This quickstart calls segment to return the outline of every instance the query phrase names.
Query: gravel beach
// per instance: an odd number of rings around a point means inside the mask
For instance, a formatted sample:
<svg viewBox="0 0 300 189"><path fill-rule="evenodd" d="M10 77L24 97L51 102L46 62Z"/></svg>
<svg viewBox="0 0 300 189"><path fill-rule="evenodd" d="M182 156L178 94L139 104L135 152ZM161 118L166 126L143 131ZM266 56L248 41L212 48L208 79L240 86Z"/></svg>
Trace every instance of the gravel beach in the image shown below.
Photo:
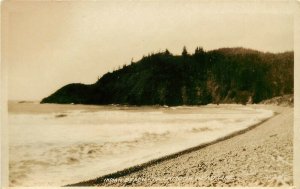
<svg viewBox="0 0 300 189"><path fill-rule="evenodd" d="M259 108L270 109L278 114L257 127L247 132L189 153L148 166L140 170L132 172L123 176L110 178L108 177L100 182L89 182L99 186L288 186L293 185L293 108L269 105L250 105L250 107Z"/></svg>

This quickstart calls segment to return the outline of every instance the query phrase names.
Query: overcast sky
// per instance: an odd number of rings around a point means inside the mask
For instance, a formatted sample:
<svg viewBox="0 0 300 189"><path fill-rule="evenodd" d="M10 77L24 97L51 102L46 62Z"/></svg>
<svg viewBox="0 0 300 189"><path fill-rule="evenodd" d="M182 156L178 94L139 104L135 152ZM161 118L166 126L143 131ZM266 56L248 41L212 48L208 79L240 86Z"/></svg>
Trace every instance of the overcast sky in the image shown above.
<svg viewBox="0 0 300 189"><path fill-rule="evenodd" d="M293 16L291 12L292 2L254 3L220 3L208 1L164 1L164 3L156 1L118 1L64 2L60 1L52 2L37 2L5 1L4 12L5 17L2 21L4 32L4 62L7 66L8 82L8 98L16 100L39 100L51 94L64 85L70 83L83 83L90 84L95 82L99 76L124 64L129 64L132 58L137 61L144 55L168 48L173 54L180 54L184 45L192 53L196 46L202 46L205 50L209 50L224 47L243 47L272 52L280 52L293 50Z"/></svg>

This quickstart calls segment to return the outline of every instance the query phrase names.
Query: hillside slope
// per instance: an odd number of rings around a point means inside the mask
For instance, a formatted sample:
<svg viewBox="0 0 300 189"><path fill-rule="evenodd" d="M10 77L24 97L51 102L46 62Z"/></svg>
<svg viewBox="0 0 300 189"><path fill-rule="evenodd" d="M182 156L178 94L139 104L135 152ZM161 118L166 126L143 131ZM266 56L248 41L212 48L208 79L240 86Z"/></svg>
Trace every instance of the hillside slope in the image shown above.
<svg viewBox="0 0 300 189"><path fill-rule="evenodd" d="M157 104L164 105L201 105L211 103L257 103L276 96L293 93L293 83L294 63L293 52L277 53L265 53L249 49L239 48L224 48L205 52L202 48L196 48L195 52L191 55L185 51L180 55L172 55L168 50L167 51L149 55L136 62L129 65L125 65L120 69L113 72L106 73L95 83L91 85L77 84L70 84L63 87L50 96L43 99L40 103L62 103L95 104L118 104L141 105L153 105Z"/></svg>

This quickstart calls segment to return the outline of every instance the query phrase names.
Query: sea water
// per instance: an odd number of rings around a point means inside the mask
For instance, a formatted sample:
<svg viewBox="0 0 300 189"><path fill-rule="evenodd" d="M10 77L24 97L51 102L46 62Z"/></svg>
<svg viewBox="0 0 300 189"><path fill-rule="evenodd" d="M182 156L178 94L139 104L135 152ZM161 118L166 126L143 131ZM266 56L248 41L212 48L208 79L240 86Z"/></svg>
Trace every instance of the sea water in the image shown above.
<svg viewBox="0 0 300 189"><path fill-rule="evenodd" d="M188 107L184 106L178 107L141 107L107 106L61 105L30 103L15 103L9 103L9 121L8 125L9 135L9 178L10 186L60 186L96 178L100 176L114 172L189 148L218 139L239 130L243 130L272 116L273 112L269 110L260 109L239 105L213 105Z"/></svg>

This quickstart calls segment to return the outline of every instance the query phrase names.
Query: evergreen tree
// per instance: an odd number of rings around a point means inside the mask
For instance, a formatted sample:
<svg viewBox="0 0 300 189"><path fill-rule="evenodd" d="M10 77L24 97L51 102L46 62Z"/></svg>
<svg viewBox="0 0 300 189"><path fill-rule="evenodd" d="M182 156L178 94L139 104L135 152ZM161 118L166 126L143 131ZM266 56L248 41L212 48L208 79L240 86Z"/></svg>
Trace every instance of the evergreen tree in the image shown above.
<svg viewBox="0 0 300 189"><path fill-rule="evenodd" d="M171 54L167 48L165 51L166 56L167 55L171 55Z"/></svg>
<svg viewBox="0 0 300 189"><path fill-rule="evenodd" d="M196 47L194 55L195 54L203 54L204 52L203 48L201 47Z"/></svg>
<svg viewBox="0 0 300 189"><path fill-rule="evenodd" d="M184 56L184 57L188 55L188 53L186 47L185 46L183 47L182 56Z"/></svg>

